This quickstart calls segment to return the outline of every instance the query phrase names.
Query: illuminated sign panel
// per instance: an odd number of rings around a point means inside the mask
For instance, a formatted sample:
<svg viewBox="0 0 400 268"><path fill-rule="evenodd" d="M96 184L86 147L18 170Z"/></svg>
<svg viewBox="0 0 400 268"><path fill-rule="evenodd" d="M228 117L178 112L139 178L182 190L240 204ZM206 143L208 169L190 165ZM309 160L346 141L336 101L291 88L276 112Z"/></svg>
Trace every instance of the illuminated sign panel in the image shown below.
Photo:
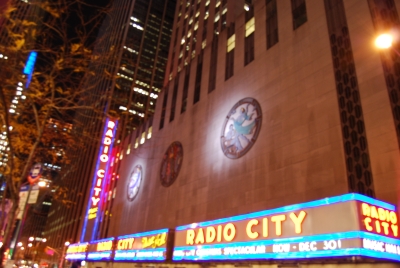
<svg viewBox="0 0 400 268"><path fill-rule="evenodd" d="M348 194L295 205L216 220L177 227L175 233L175 247L173 253L173 261L182 261L264 259L292 259L349 256L362 256L395 260L400 261L400 241L398 237L398 227L396 210L393 205L371 198L357 194Z"/></svg>
<svg viewBox="0 0 400 268"><path fill-rule="evenodd" d="M394 210L390 209L383 208L379 206L375 206L367 203L361 203L359 209L361 216L363 230L377 234L381 234L392 237L397 238L399 234L398 233L398 220L396 212Z"/></svg>
<svg viewBox="0 0 400 268"><path fill-rule="evenodd" d="M104 188L106 185L107 176L106 176L109 165L109 161L113 147L114 139L117 128L117 120L107 119L105 123L104 130L95 171L94 172L94 176L86 215L81 236L81 241L90 241L96 239L95 235L97 231L99 220L101 213L101 206L104 193Z"/></svg>
<svg viewBox="0 0 400 268"><path fill-rule="evenodd" d="M88 247L88 251L87 258L86 260L91 261L110 261L112 257L113 249L113 244L114 238L112 237L113 238L108 238L91 242L90 243Z"/></svg>
<svg viewBox="0 0 400 268"><path fill-rule="evenodd" d="M67 250L66 253L65 259L72 260L85 260L86 258L87 249L89 244L87 243L75 243L77 244L73 244L69 245Z"/></svg>
<svg viewBox="0 0 400 268"><path fill-rule="evenodd" d="M31 81L35 63L36 61L37 56L37 52L33 51L29 53L29 55L25 65L25 67L23 71L24 74L28 75L27 81L26 83L26 87L27 89Z"/></svg>
<svg viewBox="0 0 400 268"><path fill-rule="evenodd" d="M117 238L115 249L114 261L163 261L167 259L167 253L168 229L161 229L163 230L158 230L147 232L129 235L121 236Z"/></svg>

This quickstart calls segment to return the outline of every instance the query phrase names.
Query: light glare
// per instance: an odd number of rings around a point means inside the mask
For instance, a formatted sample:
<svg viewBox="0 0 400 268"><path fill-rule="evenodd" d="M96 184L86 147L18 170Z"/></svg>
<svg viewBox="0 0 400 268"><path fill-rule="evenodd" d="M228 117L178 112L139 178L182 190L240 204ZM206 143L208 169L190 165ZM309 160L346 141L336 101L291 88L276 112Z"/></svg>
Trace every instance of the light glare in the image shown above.
<svg viewBox="0 0 400 268"><path fill-rule="evenodd" d="M384 49L388 48L392 46L393 38L390 34L381 34L381 35L377 37L375 41L375 45L379 48Z"/></svg>

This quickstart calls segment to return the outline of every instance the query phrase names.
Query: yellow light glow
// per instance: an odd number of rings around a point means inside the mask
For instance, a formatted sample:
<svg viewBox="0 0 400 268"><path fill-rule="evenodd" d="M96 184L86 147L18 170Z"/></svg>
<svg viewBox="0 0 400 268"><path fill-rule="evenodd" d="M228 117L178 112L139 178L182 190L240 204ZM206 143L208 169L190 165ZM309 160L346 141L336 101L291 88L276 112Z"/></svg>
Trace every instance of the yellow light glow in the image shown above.
<svg viewBox="0 0 400 268"><path fill-rule="evenodd" d="M376 47L383 49L384 49L388 48L392 46L393 38L390 34L381 34L376 38L375 43Z"/></svg>
<svg viewBox="0 0 400 268"><path fill-rule="evenodd" d="M46 182L44 181L39 181L38 184L39 187L45 187L46 186Z"/></svg>

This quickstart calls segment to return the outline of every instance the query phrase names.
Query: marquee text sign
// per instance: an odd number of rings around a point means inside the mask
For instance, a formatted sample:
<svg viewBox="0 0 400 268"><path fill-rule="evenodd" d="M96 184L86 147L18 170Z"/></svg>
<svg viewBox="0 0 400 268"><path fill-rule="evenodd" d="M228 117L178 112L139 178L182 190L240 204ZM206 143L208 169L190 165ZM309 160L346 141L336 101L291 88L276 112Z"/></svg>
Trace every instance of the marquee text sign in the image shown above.
<svg viewBox="0 0 400 268"><path fill-rule="evenodd" d="M88 251L87 258L88 261L108 261L112 260L113 246L114 242L114 238L112 237L113 238L108 238L91 242L90 243L88 247Z"/></svg>
<svg viewBox="0 0 400 268"><path fill-rule="evenodd" d="M72 260L85 260L86 258L87 249L89 244L90 243L78 243L74 244L70 244L67 249L65 259Z"/></svg>
<svg viewBox="0 0 400 268"><path fill-rule="evenodd" d="M378 200L357 194L348 194L295 205L227 218L177 227L175 233L175 240L173 254L173 261L233 260L250 259L292 259L347 256L362 256L395 260L400 261L400 245L397 214L394 206Z"/></svg>
<svg viewBox="0 0 400 268"><path fill-rule="evenodd" d="M168 233L168 229L161 229L163 230L158 230L147 232L123 236L118 237L116 243L115 250L114 261L163 261L167 259L167 249Z"/></svg>

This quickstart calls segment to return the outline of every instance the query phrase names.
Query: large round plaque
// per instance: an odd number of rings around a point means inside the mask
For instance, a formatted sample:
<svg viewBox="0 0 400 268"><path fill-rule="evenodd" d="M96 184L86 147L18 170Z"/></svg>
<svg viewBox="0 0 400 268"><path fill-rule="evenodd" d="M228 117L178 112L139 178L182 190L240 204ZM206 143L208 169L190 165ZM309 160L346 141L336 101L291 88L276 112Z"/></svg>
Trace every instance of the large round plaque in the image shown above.
<svg viewBox="0 0 400 268"><path fill-rule="evenodd" d="M160 173L160 177L161 183L164 187L168 187L173 184L177 177L179 173L182 164L183 158L183 148L181 143L175 140L168 148L163 157L161 165Z"/></svg>
<svg viewBox="0 0 400 268"><path fill-rule="evenodd" d="M255 142L261 129L262 115L261 108L258 102L252 98L244 98L234 105L227 115L222 126L220 142L223 153L229 158L234 159L241 157L249 151Z"/></svg>
<svg viewBox="0 0 400 268"><path fill-rule="evenodd" d="M129 177L127 188L127 197L129 201L133 201L137 194L139 190L141 183L143 174L141 165L136 165L131 173Z"/></svg>

